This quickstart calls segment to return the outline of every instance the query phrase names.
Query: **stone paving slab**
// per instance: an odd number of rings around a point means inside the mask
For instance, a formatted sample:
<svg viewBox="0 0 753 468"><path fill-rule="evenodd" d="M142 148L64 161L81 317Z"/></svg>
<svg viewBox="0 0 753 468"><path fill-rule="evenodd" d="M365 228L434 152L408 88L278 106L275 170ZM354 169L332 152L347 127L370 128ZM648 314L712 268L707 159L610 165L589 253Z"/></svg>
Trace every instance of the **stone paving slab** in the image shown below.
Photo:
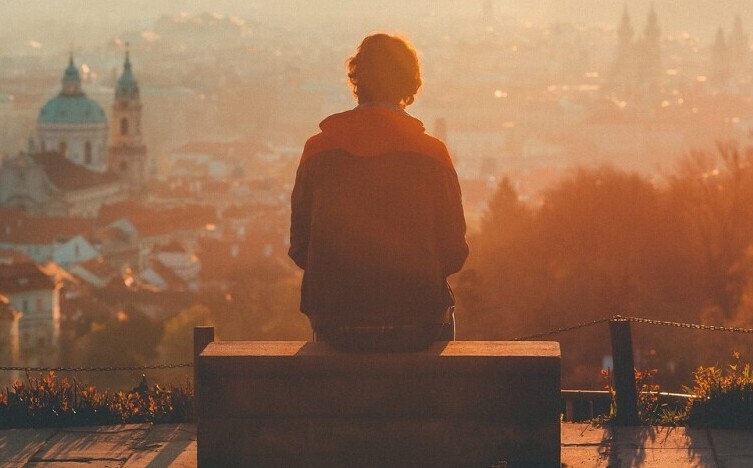
<svg viewBox="0 0 753 468"><path fill-rule="evenodd" d="M620 445L631 445L648 449L685 449L690 451L702 449L711 449L712 447L707 430L681 427L650 427L618 427L614 428L615 442Z"/></svg>
<svg viewBox="0 0 753 468"><path fill-rule="evenodd" d="M605 468L610 466L610 455L612 436L612 429L595 427L589 424L578 423L561 424L561 456L563 465L567 467L584 467Z"/></svg>
<svg viewBox="0 0 753 468"><path fill-rule="evenodd" d="M667 468L671 467L694 468L719 468L713 457L713 451L709 449L693 452L681 449L643 449L632 451L626 451L621 448L617 448L610 458L610 461L615 463L608 465L623 468L639 467L648 468Z"/></svg>
<svg viewBox="0 0 753 468"><path fill-rule="evenodd" d="M577 447L562 447L561 457L563 466L569 468L578 468L582 467L595 468L606 468L614 466L610 464L608 449L600 450L595 447Z"/></svg>
<svg viewBox="0 0 753 468"><path fill-rule="evenodd" d="M38 451L44 446L47 440L57 433L58 429L13 429L0 431L0 466L12 466L17 462L22 466Z"/></svg>
<svg viewBox="0 0 753 468"><path fill-rule="evenodd" d="M181 467L189 467L196 466L196 424L178 424L176 425L155 425L148 433L144 439L134 446L134 452L124 465L126 467L160 466Z"/></svg>
<svg viewBox="0 0 753 468"><path fill-rule="evenodd" d="M753 467L753 431L724 430L718 429L710 429L710 439L713 443L720 466L727 468L748 468Z"/></svg>
<svg viewBox="0 0 753 468"><path fill-rule="evenodd" d="M0 466L11 468L32 467L79 468L160 467L195 468L196 464L196 424L173 424L161 425L136 424L132 425L54 429L20 429L0 431ZM561 427L562 461L564 467L625 468L640 467L653 468L753 468L753 431L713 430L677 428L599 428L584 424L563 423Z"/></svg>
<svg viewBox="0 0 753 468"><path fill-rule="evenodd" d="M58 466L63 467L73 463L79 466L85 462L87 466L108 467L120 467L130 458L139 442L145 438L151 427L147 424L70 428L61 429L48 440L29 460L29 466Z"/></svg>
<svg viewBox="0 0 753 468"><path fill-rule="evenodd" d="M658 427L616 427L614 431L613 458L619 462L618 466L625 467L639 466L644 467L670 467L674 466L689 467L703 467L714 468L718 466L711 441L707 430L703 429Z"/></svg>

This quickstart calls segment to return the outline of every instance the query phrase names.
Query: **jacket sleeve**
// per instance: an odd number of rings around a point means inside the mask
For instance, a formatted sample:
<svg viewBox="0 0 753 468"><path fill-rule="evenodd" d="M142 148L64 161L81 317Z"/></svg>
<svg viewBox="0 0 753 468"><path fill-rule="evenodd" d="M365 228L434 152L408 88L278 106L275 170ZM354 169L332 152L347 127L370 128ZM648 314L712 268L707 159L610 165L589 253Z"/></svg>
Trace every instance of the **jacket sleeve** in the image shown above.
<svg viewBox="0 0 753 468"><path fill-rule="evenodd" d="M466 226L463 208L461 191L457 175L454 170L450 170L441 189L437 211L440 218L437 224L439 245L443 271L446 277L461 270L469 252L465 238Z"/></svg>
<svg viewBox="0 0 753 468"><path fill-rule="evenodd" d="M288 254L293 261L302 269L306 268L310 235L311 211L311 193L308 180L307 167L309 165L302 160L297 170L295 182L291 197L291 216L290 239L290 246Z"/></svg>

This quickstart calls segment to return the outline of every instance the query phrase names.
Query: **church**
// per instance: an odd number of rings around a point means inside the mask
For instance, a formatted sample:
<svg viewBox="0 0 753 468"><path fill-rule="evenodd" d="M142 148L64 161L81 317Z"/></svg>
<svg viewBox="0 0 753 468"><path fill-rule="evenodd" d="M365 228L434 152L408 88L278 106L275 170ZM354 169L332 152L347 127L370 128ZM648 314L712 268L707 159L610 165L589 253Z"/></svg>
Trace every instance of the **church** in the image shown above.
<svg viewBox="0 0 753 468"><path fill-rule="evenodd" d="M95 217L102 204L115 202L139 194L145 185L147 173L147 153L141 134L141 105L138 84L133 73L129 53L126 52L123 70L116 84L109 125L106 115L101 106L83 92L80 74L72 55L62 77L62 88L59 94L46 102L39 112L36 127L36 140L31 139L28 150L2 162L0 169L0 207L25 209L32 216Z"/></svg>

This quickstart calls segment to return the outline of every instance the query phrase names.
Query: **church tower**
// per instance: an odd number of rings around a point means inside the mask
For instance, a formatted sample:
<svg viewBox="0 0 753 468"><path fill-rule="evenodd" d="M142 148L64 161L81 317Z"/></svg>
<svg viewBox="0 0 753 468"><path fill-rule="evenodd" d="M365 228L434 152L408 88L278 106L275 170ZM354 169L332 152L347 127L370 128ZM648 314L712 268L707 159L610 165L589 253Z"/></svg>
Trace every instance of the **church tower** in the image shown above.
<svg viewBox="0 0 753 468"><path fill-rule="evenodd" d="M635 58L636 53L634 41L635 34L627 7L625 5L617 33L617 48L614 62L612 66L610 81L614 89L622 95L629 95L635 84L636 73Z"/></svg>
<svg viewBox="0 0 753 468"><path fill-rule="evenodd" d="M659 77L661 73L661 33L656 12L652 3L643 34L643 41L641 49L641 63L642 61L641 71L644 77L650 80Z"/></svg>
<svg viewBox="0 0 753 468"><path fill-rule="evenodd" d="M618 60L622 59L623 60L627 59L632 53L634 36L634 32L628 10L626 5L625 5L619 27L617 31L618 35L618 47L617 54Z"/></svg>
<svg viewBox="0 0 753 468"><path fill-rule="evenodd" d="M744 31L741 17L738 13L735 17L732 31L727 42L730 64L730 70L739 76L744 76L748 73L750 66L750 54L749 37Z"/></svg>
<svg viewBox="0 0 753 468"><path fill-rule="evenodd" d="M711 58L712 68L711 73L714 83L718 85L725 85L730 76L730 51L725 39L724 30L720 27L717 31L714 43L711 48Z"/></svg>
<svg viewBox="0 0 753 468"><path fill-rule="evenodd" d="M115 98L113 103L110 130L110 171L118 174L127 185L130 192L135 194L139 192L145 183L147 172L147 151L142 139L141 126L142 106L140 100L138 84L133 75L129 53L127 49L122 75L118 79L115 92Z"/></svg>

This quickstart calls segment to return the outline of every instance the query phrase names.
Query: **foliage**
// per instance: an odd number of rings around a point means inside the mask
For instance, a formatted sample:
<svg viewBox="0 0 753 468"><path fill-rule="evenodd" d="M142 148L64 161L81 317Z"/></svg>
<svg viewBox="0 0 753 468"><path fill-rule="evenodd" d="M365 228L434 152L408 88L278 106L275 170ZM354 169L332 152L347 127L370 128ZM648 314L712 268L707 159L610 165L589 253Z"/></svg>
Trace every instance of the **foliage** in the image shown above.
<svg viewBox="0 0 753 468"><path fill-rule="evenodd" d="M210 304L217 329L216 334L223 340L305 340L311 338L311 329L305 316L299 312L300 288L300 277L298 273L291 272L290 265L271 258L259 261L243 269L234 271L230 278L230 289L220 300Z"/></svg>
<svg viewBox="0 0 753 468"><path fill-rule="evenodd" d="M469 236L471 254L465 267L452 281L458 300L458 335L464 339L510 339L615 315L647 317L662 320L744 327L753 327L753 152L743 153L731 145L720 144L717 153L693 153L682 160L674 171L656 179L607 167L577 169L546 189L534 203L522 203L513 183L503 178L477 233ZM656 375L657 383L678 392L682 376L692 371L699 362L716 362L743 344L738 338L688 330L669 331L683 335L683 339L667 339L667 329L644 327L634 336L638 366L670 370ZM564 386L574 388L599 388L597 373L609 341L603 328L582 330L554 336L562 345Z"/></svg>
<svg viewBox="0 0 753 468"><path fill-rule="evenodd" d="M641 423L645 425L676 426L683 425L712 428L753 429L753 372L749 363L741 364L739 353L734 353L731 363L724 367L713 366L697 368L694 373L694 388L683 387L686 394L695 395L683 406L675 406L660 403L659 386L654 381L657 371L654 369L641 371L635 370L636 389L638 393L638 412ZM593 419L596 425L610 424L615 418L615 391L612 383L611 374L607 371L601 371L602 378L606 381L605 388L610 392L611 400L610 413Z"/></svg>
<svg viewBox="0 0 753 468"><path fill-rule="evenodd" d="M164 327L164 332L158 347L161 363L188 363L193 361L193 329L197 326L212 326L213 322L211 311L204 305L196 305L188 309L183 310L165 322ZM175 368L161 371L159 377L162 382L181 382L188 378L192 378L192 368Z"/></svg>
<svg viewBox="0 0 753 468"><path fill-rule="evenodd" d="M157 347L163 333L162 323L157 323L142 312L136 309L119 312L105 323L93 323L91 331L76 342L74 353L74 364L90 367L103 367L112 366L133 367L151 364L158 356ZM140 372L126 372L113 375L93 375L89 377L97 384L102 385L106 383L111 387L120 388L130 385L139 378Z"/></svg>
<svg viewBox="0 0 753 468"><path fill-rule="evenodd" d="M734 353L732 362L723 368L714 366L706 367L699 367L694 374L695 385L691 392L698 397L689 401L687 409L687 417L688 425L696 426L722 428L753 429L753 374L750 363L740 364L740 354Z"/></svg>
<svg viewBox="0 0 753 468"><path fill-rule="evenodd" d="M671 409L666 405L661 404L659 398L660 386L655 383L655 377L658 371L655 369L646 369L644 370L634 369L634 374L637 398L637 407L639 420L645 425L666 425L671 419L668 412ZM605 389L610 393L610 414L597 417L594 422L600 425L610 424L616 416L616 393L613 385L611 372L607 370L601 370L601 376L605 383Z"/></svg>
<svg viewBox="0 0 753 468"><path fill-rule="evenodd" d="M174 423L194 420L193 405L193 392L190 382L181 387L169 386L165 388L156 385L125 392L98 391L94 386L81 385L51 373L36 378L27 373L25 383L18 381L0 392L0 428L82 426L80 425L105 425L131 423Z"/></svg>

